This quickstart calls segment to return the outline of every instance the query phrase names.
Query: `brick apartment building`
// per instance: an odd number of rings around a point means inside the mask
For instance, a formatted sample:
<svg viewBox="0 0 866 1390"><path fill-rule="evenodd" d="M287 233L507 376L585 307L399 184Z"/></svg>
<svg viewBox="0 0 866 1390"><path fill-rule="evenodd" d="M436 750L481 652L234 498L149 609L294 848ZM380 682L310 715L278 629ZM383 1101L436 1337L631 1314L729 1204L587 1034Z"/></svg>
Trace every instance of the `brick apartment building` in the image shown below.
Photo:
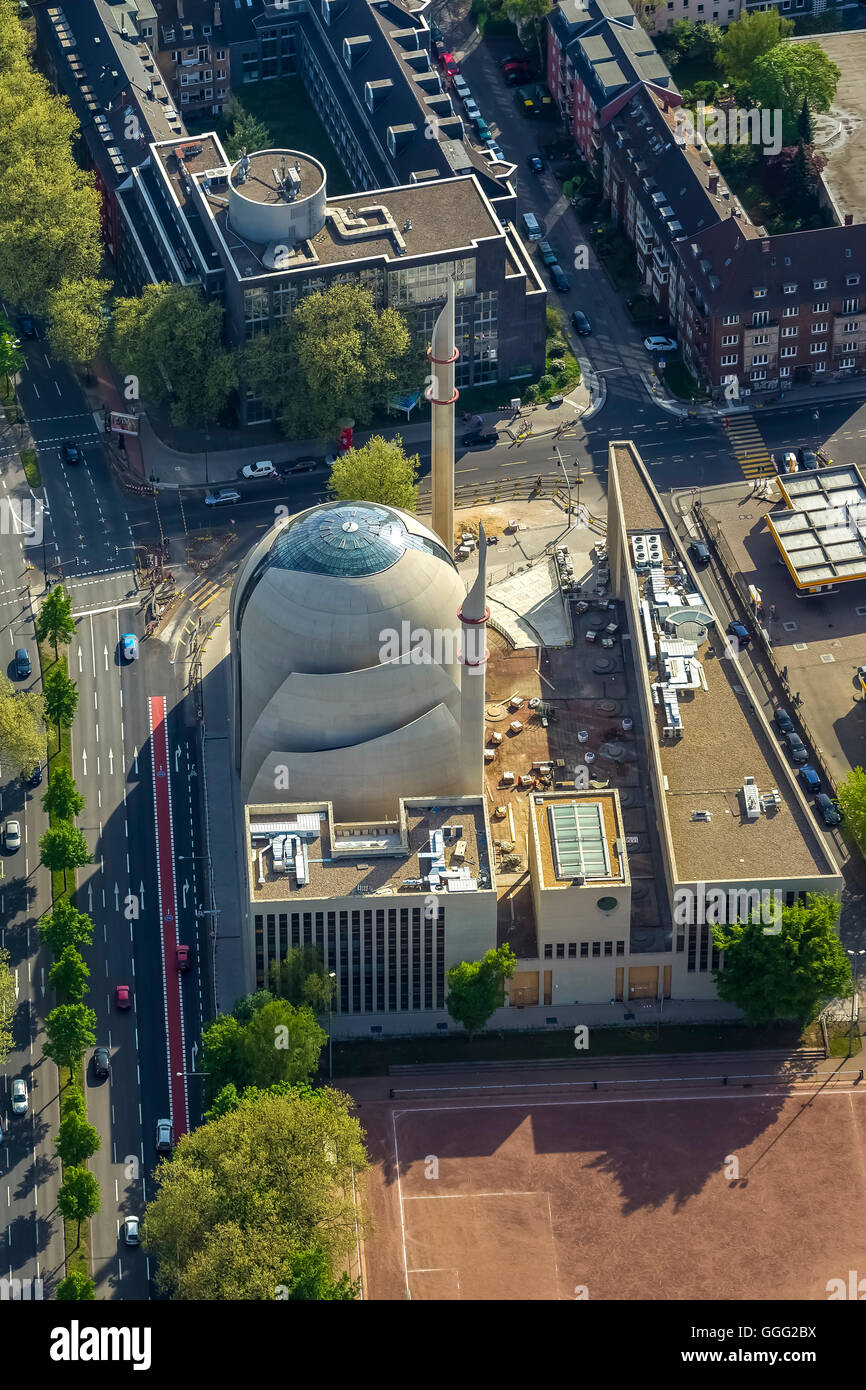
<svg viewBox="0 0 866 1390"><path fill-rule="evenodd" d="M766 391L851 375L865 366L866 301L859 286L866 271L866 227L847 214L844 225L771 237L751 220L721 174L699 134L687 139L677 112L683 101L669 72L626 0L562 0L549 19L548 80L565 122L584 158L598 170L615 220L632 243L643 289L674 327L686 363L698 382L719 394L733 377L742 391Z"/></svg>
<svg viewBox="0 0 866 1390"><path fill-rule="evenodd" d="M227 338L232 344L276 326L302 295L348 279L370 285L379 303L407 309L420 335L428 333L445 293L445 274L458 275L459 386L537 377L544 367L546 289L513 226L516 207L512 164L502 164L471 144L431 55L430 32L422 15L391 0L292 0L280 9L254 0L181 0L154 7L150 0L68 0L36 9L39 60L56 88L67 95L82 124L81 158L93 171L103 199L103 231L121 292L134 293L155 280L199 285L225 306ZM272 151L255 158L249 180L229 160L216 134L189 137L183 117L206 122L244 83L298 74L358 195L329 197L325 170L302 151ZM236 211L242 216L254 186L287 226L276 238L290 241L291 257L268 265L270 230L260 244L236 234L227 211L229 180ZM241 412L247 424L267 418L261 403L242 393ZM291 233L309 196L316 210L302 239ZM291 171L297 163L306 173L295 191ZM367 235L360 235L367 207L373 209ZM291 177L278 181L273 169L285 166Z"/></svg>

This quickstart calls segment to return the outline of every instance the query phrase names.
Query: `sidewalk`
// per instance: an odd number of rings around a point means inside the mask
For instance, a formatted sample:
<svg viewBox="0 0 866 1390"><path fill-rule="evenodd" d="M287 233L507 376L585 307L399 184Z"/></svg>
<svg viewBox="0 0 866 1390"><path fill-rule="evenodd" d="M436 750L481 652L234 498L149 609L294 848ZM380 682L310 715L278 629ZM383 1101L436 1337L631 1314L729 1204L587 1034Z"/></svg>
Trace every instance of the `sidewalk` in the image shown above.
<svg viewBox="0 0 866 1390"><path fill-rule="evenodd" d="M238 444L187 452L176 449L159 437L148 417L142 413L140 440L127 440L127 462L142 483L152 479L156 489L167 490L190 486L210 488L235 484L243 465L266 457L277 464L324 455L327 447L320 438L297 441L264 439L252 444ZM589 418L601 408L606 397L605 381L583 362L582 377L575 389L558 402L525 408L524 416L532 422L534 438L553 435L560 426L573 425L577 419ZM430 438L431 426L429 420L416 423L397 422L392 426L355 431L355 443L359 448L373 435L400 436L408 450L427 444ZM507 412L487 412L483 418L485 428L505 427L511 419ZM116 385L111 390L100 381L101 399L121 401ZM456 423L458 436L462 423L458 404ZM111 408L122 409L122 403ZM248 430L242 437L251 437Z"/></svg>
<svg viewBox="0 0 866 1390"><path fill-rule="evenodd" d="M739 402L700 403L692 407L686 402L672 396L654 371L650 369L642 374L644 385L651 398L658 407L667 413L687 418L691 414L700 418L717 420L721 418L775 410L787 411L800 408L820 409L824 405L830 405L849 400L859 403L866 401L866 377L851 378L818 386L813 384L793 387L783 391L755 392Z"/></svg>

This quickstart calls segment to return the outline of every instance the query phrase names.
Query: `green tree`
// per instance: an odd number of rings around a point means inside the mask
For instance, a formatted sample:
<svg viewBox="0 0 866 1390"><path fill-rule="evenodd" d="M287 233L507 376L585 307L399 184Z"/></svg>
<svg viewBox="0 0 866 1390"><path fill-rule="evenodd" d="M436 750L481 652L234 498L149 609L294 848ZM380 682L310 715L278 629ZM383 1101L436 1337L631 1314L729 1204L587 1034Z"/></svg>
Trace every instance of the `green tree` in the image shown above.
<svg viewBox="0 0 866 1390"><path fill-rule="evenodd" d="M215 1096L227 1085L266 1087L280 1081L295 1083L307 1080L316 1069L321 1049L327 1039L309 1006L296 1008L284 1000L270 998L243 1023L230 1016L221 1016L205 1027L202 1036L202 1070L209 1074L210 1093Z"/></svg>
<svg viewBox="0 0 866 1390"><path fill-rule="evenodd" d="M0 0L0 79L15 71L26 70L28 66L28 56L30 45L27 34L19 19L18 7L10 0Z"/></svg>
<svg viewBox="0 0 866 1390"><path fill-rule="evenodd" d="M92 857L81 830L68 822L61 822L46 831L40 839L39 845L42 864L52 872L62 872L64 876L64 888L66 883L66 872L92 862Z"/></svg>
<svg viewBox="0 0 866 1390"><path fill-rule="evenodd" d="M46 723L44 699L41 693L34 691L16 691L8 677L0 672L0 764L7 773L30 772L37 762L46 758Z"/></svg>
<svg viewBox="0 0 866 1390"><path fill-rule="evenodd" d="M50 779L48 787L42 798L43 809L55 820L70 821L80 814L86 803L78 791L76 782L68 768L62 766L55 769Z"/></svg>
<svg viewBox="0 0 866 1390"><path fill-rule="evenodd" d="M797 129L800 141L807 145L811 145L814 141L814 122L809 105L808 97L804 96L800 113L797 120Z"/></svg>
<svg viewBox="0 0 866 1390"><path fill-rule="evenodd" d="M516 957L508 944L489 950L480 961L461 962L448 969L446 1007L453 1020L463 1024L470 1037L483 1027L496 1009L503 1005L505 980L512 977L516 964Z"/></svg>
<svg viewBox="0 0 866 1390"><path fill-rule="evenodd" d="M755 61L749 85L753 99L763 107L781 109L783 116L783 131L792 133L796 128L796 119L805 98L813 112L827 112L834 97L841 72L817 43L786 44L782 42Z"/></svg>
<svg viewBox="0 0 866 1390"><path fill-rule="evenodd" d="M108 349L111 360L122 374L134 374L138 379L142 396L158 403L170 403L172 417L176 424L203 425L217 419L226 409L238 381L234 355L225 349L222 339L223 310L217 302L206 300L197 287L162 283L147 285L139 298L121 298L115 301Z"/></svg>
<svg viewBox="0 0 866 1390"><path fill-rule="evenodd" d="M241 997L236 1000L232 1010L232 1016L239 1024L246 1025L256 1012L272 1001L273 995L270 990L263 988Z"/></svg>
<svg viewBox="0 0 866 1390"><path fill-rule="evenodd" d="M815 186L808 164L803 141L800 140L789 169L784 192L784 205L789 217L795 217L814 200Z"/></svg>
<svg viewBox="0 0 866 1390"><path fill-rule="evenodd" d="M48 338L53 356L68 363L87 363L98 354L106 334L107 322L106 301L111 288L110 281L89 278L84 280L65 280L47 296Z"/></svg>
<svg viewBox="0 0 866 1390"><path fill-rule="evenodd" d="M250 153L271 148L272 144L270 132L267 126L247 111L237 97L232 96L226 110L226 121L228 132L224 141L224 147L231 161L236 161L244 151Z"/></svg>
<svg viewBox="0 0 866 1390"><path fill-rule="evenodd" d="M101 1146L101 1138L96 1128L92 1125L81 1114L67 1112L60 1124L55 1144L59 1156L64 1167L81 1167Z"/></svg>
<svg viewBox="0 0 866 1390"><path fill-rule="evenodd" d="M419 458L417 454L408 456L404 453L401 435L387 440L379 435L371 437L362 447L350 449L336 459L332 467L329 483L329 493L338 500L380 502L411 512L417 511Z"/></svg>
<svg viewBox="0 0 866 1390"><path fill-rule="evenodd" d="M39 641L50 640L54 646L55 658L58 656L58 643L69 643L75 635L75 624L72 612L72 602L62 585L56 585L46 596L42 602L35 623L36 636Z"/></svg>
<svg viewBox="0 0 866 1390"><path fill-rule="evenodd" d="M327 1255L321 1248L316 1247L310 1250L294 1252L290 1258L290 1281L286 1293L287 1301L351 1301L357 1298L360 1291L360 1281L352 1281L345 1271L335 1282Z"/></svg>
<svg viewBox="0 0 866 1390"><path fill-rule="evenodd" d="M66 1220L75 1220L77 1224L77 1244L80 1244L80 1228L83 1221L89 1219L99 1211L101 1204L100 1190L96 1177L87 1169L76 1167L67 1167L64 1174L64 1180L57 1194L57 1205Z"/></svg>
<svg viewBox="0 0 866 1390"><path fill-rule="evenodd" d="M547 0L506 0L504 7L508 16L516 26L520 35L524 40L528 35L535 49L539 62L543 68L544 52L544 35L548 16L551 7Z"/></svg>
<svg viewBox="0 0 866 1390"><path fill-rule="evenodd" d="M55 957L59 958L68 946L79 947L92 945L93 922L87 915L78 911L66 897L57 900L50 913L40 921L39 928L42 941Z"/></svg>
<svg viewBox="0 0 866 1390"><path fill-rule="evenodd" d="M772 7L768 10L748 12L728 27L722 37L718 59L719 65L730 83L737 87L749 83L757 60L779 44L794 31L794 22L782 17L778 9Z"/></svg>
<svg viewBox="0 0 866 1390"><path fill-rule="evenodd" d="M87 1112L84 1094L79 1085L70 1082L65 1089L63 1099L63 1108L65 1115L73 1114L86 1120Z"/></svg>
<svg viewBox="0 0 866 1390"><path fill-rule="evenodd" d="M370 423L376 410L384 408L392 395L421 387L428 368L419 343L413 342L406 319L395 309L376 310L370 291L353 284L337 284L326 291L313 293L301 300L282 331L252 339L241 354L244 379L280 416L283 430L289 438L335 437L342 419L353 419L360 428Z"/></svg>
<svg viewBox="0 0 866 1390"><path fill-rule="evenodd" d="M69 728L73 724L78 702L78 693L77 684L59 663L51 667L43 679L43 694L47 719L57 726L59 740L61 727Z"/></svg>
<svg viewBox="0 0 866 1390"><path fill-rule="evenodd" d="M0 372L3 376L8 390L10 379L23 369L25 362L25 358L19 347L13 330L5 315L0 314Z"/></svg>
<svg viewBox="0 0 866 1390"><path fill-rule="evenodd" d="M58 1283L55 1297L59 1301L95 1301L96 1297L94 1281L80 1270L73 1270Z"/></svg>
<svg viewBox="0 0 866 1390"><path fill-rule="evenodd" d="M80 1003L58 1005L47 1016L45 1026L47 1039L43 1046L43 1053L56 1062L58 1066L73 1069L80 1061L86 1048L95 1044L96 1015L92 1009Z"/></svg>
<svg viewBox="0 0 866 1390"><path fill-rule="evenodd" d="M202 1031L202 1071L208 1075L208 1091L215 1097L228 1085L236 1082L242 1086L245 1081L243 1063L244 1026L230 1015L221 1015L205 1025Z"/></svg>
<svg viewBox="0 0 866 1390"><path fill-rule="evenodd" d="M98 277L102 255L100 232L100 200L92 175L76 164L72 147L80 129L66 97L54 96L45 77L33 69L14 27L8 0L2 2L3 51L0 60L0 187L0 295L8 302L25 305L33 313L45 313L51 296L66 280L75 281Z"/></svg>
<svg viewBox="0 0 866 1390"><path fill-rule="evenodd" d="M272 994L283 999L296 1006L307 1004L317 1015L328 1011L336 991L336 979L331 979L319 950L310 944L291 948L281 962L271 961L269 982Z"/></svg>
<svg viewBox="0 0 866 1390"><path fill-rule="evenodd" d="M158 1196L146 1209L145 1246L155 1256L160 1290L179 1300L274 1300L300 1281L309 1289L314 1283L309 1265L297 1256L319 1249L333 1272L354 1248L356 1213L352 1195L367 1164L361 1127L349 1113L351 1099L331 1089L317 1093L291 1088L285 1094L244 1097L237 1108L198 1127L179 1141L171 1164L162 1166L157 1175Z"/></svg>
<svg viewBox="0 0 866 1390"><path fill-rule="evenodd" d="M866 772L861 766L855 766L838 786L837 799L845 817L846 824L862 855L866 858Z"/></svg>
<svg viewBox="0 0 866 1390"><path fill-rule="evenodd" d="M13 1031L14 1016L17 1005L17 996L15 975L10 965L9 950L0 946L0 1065L4 1065L13 1047L14 1042Z"/></svg>
<svg viewBox="0 0 866 1390"><path fill-rule="evenodd" d="M791 1019L802 1025L814 1019L826 999L850 989L852 971L836 930L840 907L835 897L809 894L806 903L782 908L780 930L776 935L757 920L713 927L714 945L725 953L723 968L713 972L719 997L741 1008L749 1026L779 1019Z"/></svg>
<svg viewBox="0 0 866 1390"><path fill-rule="evenodd" d="M90 970L74 946L68 945L63 950L59 958L49 969L49 983L66 1002L76 1003L81 1001L88 989L87 981L90 976Z"/></svg>

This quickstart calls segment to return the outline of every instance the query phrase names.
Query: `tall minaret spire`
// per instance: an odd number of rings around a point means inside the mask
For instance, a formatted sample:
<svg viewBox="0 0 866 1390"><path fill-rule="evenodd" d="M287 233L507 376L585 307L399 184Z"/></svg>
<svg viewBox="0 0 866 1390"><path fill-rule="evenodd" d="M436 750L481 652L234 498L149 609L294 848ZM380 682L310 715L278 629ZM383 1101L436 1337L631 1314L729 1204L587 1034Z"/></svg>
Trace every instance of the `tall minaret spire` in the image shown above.
<svg viewBox="0 0 866 1390"><path fill-rule="evenodd" d="M431 347L428 351L431 369L425 394L431 405L432 427L432 458L431 477L432 499L432 528L445 545L450 556L454 548L454 406L459 394L455 387L455 363L459 355L455 342L455 283L452 276L448 281L446 302L435 322Z"/></svg>
<svg viewBox="0 0 866 1390"><path fill-rule="evenodd" d="M483 795L484 764L483 760L485 705L485 669L489 654L486 643L486 625L490 614L486 601L486 564L487 542L483 526L479 524L478 554L479 558L478 574L462 605L458 615L462 629L460 718L461 724L461 795Z"/></svg>

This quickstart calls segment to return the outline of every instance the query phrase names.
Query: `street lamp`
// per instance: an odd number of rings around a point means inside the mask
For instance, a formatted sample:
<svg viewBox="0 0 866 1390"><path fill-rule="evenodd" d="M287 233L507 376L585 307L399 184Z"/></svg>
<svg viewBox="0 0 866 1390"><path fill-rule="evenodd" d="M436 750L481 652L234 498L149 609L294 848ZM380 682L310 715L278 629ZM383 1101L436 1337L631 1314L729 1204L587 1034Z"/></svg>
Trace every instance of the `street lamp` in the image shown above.
<svg viewBox="0 0 866 1390"><path fill-rule="evenodd" d="M332 986L329 996L329 1079L332 1079L333 1073L333 1057L332 1034L333 993L333 987ZM330 970L329 975L330 980L336 982L336 972Z"/></svg>
<svg viewBox="0 0 866 1390"><path fill-rule="evenodd" d="M559 447L555 445L555 449L559 463L564 475L568 491L568 505L569 525L567 530L571 529L573 525L571 498L571 482L560 451Z"/></svg>
<svg viewBox="0 0 866 1390"><path fill-rule="evenodd" d="M852 957L853 964L852 979L852 992L851 1009L849 1033L849 1042L848 1057L851 1058L853 1051L853 1033L854 1025L855 1003L857 991L858 967L858 958L866 954L866 950L853 951L846 948L846 953Z"/></svg>

